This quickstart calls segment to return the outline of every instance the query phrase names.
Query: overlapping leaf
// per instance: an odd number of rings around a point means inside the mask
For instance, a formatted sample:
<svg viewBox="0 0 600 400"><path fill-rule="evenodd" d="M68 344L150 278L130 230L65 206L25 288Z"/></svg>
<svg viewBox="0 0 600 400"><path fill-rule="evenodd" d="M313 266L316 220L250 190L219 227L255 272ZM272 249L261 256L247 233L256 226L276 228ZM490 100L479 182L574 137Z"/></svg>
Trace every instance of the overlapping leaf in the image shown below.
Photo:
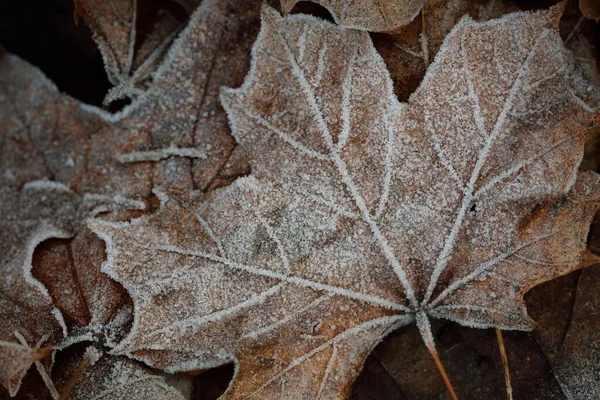
<svg viewBox="0 0 600 400"><path fill-rule="evenodd" d="M130 313L127 296L122 287L99 271L105 252L103 242L82 225L85 218L102 214L109 219L126 219L151 205L152 185L159 185L183 198L229 179L228 173L235 175L238 171L226 165L234 146L224 111L218 104L219 87L225 84L240 84L247 67L248 55L258 17L259 4L235 1L208 2L197 10L160 65L149 88L119 114L110 114L83 104L63 94L35 68L15 56L2 54L0 61L0 133L1 239L3 248L0 264L4 278L2 303L3 321L0 340L15 345L57 347L61 348L78 341L94 341L110 347L124 334ZM53 238L71 238L67 241L45 241L36 256L36 277L44 281L43 285L32 278L32 259L34 250L40 242ZM20 378L4 382L14 394ZM14 332L24 336L26 343L20 343ZM12 377L12 372L6 374L1 365L2 376Z"/></svg>
<svg viewBox="0 0 600 400"><path fill-rule="evenodd" d="M372 31L390 31L406 25L412 21L419 12L425 3L425 0L393 0L373 1L351 0L316 0L315 2L323 6L329 10L338 24L346 27ZM281 4L285 13L290 12L299 0L281 0Z"/></svg>

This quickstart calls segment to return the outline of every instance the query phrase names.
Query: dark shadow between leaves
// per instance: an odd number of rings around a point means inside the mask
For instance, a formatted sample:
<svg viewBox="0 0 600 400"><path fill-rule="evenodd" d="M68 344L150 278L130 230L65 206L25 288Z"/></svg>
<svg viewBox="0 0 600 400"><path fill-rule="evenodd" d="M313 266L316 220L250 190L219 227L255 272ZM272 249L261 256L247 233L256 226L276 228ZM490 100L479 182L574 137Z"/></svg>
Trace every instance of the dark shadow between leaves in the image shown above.
<svg viewBox="0 0 600 400"><path fill-rule="evenodd" d="M335 23L332 14L324 7L318 4L308 1L300 1L294 6L290 12L290 14L306 14L310 15Z"/></svg>
<svg viewBox="0 0 600 400"><path fill-rule="evenodd" d="M75 24L74 17L74 6L72 0L20 0L0 3L0 43L7 51L17 55L40 68L57 86L62 91L88 104L100 106L105 95L110 87L101 56L88 28L83 23Z"/></svg>

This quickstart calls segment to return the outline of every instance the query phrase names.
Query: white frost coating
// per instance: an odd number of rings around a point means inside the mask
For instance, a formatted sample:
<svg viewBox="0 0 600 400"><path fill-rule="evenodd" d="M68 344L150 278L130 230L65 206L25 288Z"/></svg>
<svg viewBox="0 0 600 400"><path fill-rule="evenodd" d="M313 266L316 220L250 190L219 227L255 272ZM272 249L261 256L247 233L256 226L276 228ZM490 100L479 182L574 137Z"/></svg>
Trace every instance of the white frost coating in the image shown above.
<svg viewBox="0 0 600 400"><path fill-rule="evenodd" d="M82 199L82 206L92 207L94 203L100 203L100 205L96 206L89 212L89 216L93 218L97 217L101 213L112 211L116 211L121 207L131 210L143 210L147 207L143 201L127 198L121 195L109 196L105 195L85 193Z"/></svg>
<svg viewBox="0 0 600 400"><path fill-rule="evenodd" d="M349 210L342 206L337 203L334 203L318 195L309 195L310 199L329 208L337 214L350 219L356 219L360 218L360 215Z"/></svg>
<svg viewBox="0 0 600 400"><path fill-rule="evenodd" d="M183 157L194 158L207 159L207 154L202 150L194 148L180 148L172 146L167 148L147 151L138 151L130 153L118 155L117 158L121 163L131 163L147 161L157 161L171 157Z"/></svg>
<svg viewBox="0 0 600 400"><path fill-rule="evenodd" d="M325 65L325 61L326 53L328 49L327 43L323 43L318 55L318 63L317 70L315 76L315 81L314 86L316 87L320 86L326 66Z"/></svg>
<svg viewBox="0 0 600 400"><path fill-rule="evenodd" d="M214 241L221 256L226 257L225 251L223 246L220 240L215 234L209 223L198 213L194 213L194 214L197 220L202 226L205 230L211 239Z"/></svg>
<svg viewBox="0 0 600 400"><path fill-rule="evenodd" d="M570 93L574 102L581 107L586 111L592 113L594 113L600 110L600 106L596 107L589 106L584 100L577 96L573 90L571 88Z"/></svg>
<svg viewBox="0 0 600 400"><path fill-rule="evenodd" d="M75 344L83 342L92 342L96 340L90 333L86 333L82 335L72 336L68 336L57 344L53 346L54 350L60 351L65 349Z"/></svg>
<svg viewBox="0 0 600 400"><path fill-rule="evenodd" d="M312 302L288 314L283 318L272 324L248 333L241 337L241 339L255 339L272 331L292 320L304 312L313 308L325 301L331 299L333 295L328 293L327 295L321 296Z"/></svg>
<svg viewBox="0 0 600 400"><path fill-rule="evenodd" d="M62 329L63 337L67 337L68 335L68 330L64 319L62 314L58 308L53 308L51 312L55 318L58 322Z"/></svg>
<svg viewBox="0 0 600 400"><path fill-rule="evenodd" d="M446 156L442 148L438 137L435 131L431 129L431 125L430 124L431 118L427 109L424 110L425 124L425 129L429 134L431 138L433 148L439 160L450 175L456 182L463 193L467 194L467 189L462 180L456 171L450 160Z"/></svg>
<svg viewBox="0 0 600 400"><path fill-rule="evenodd" d="M100 351L93 346L90 346L86 348L84 356L90 363L90 365L94 365L102 356L104 352Z"/></svg>
<svg viewBox="0 0 600 400"><path fill-rule="evenodd" d="M576 136L572 136L566 138L551 146L545 151L538 154L511 167L505 171L493 177L473 195L473 199L476 200L484 194L509 177L516 174L524 168L554 151L561 146L573 140L580 139ZM571 183L566 185L564 189L569 189L574 182L574 178L571 178Z"/></svg>
<svg viewBox="0 0 600 400"><path fill-rule="evenodd" d="M59 394L54 385L51 378L48 374L46 370L40 361L35 361L35 365L37 370L49 391L51 397L55 400L59 399ZM16 331L12 333L19 341L23 346L30 347L27 342L23 335L20 332ZM18 387L20 387L20 384L23 378L30 367L28 365L23 371L20 377ZM13 344L14 348L19 345ZM15 394L11 394L12 397ZM0 342L1 343L7 343L5 342ZM35 348L38 349L38 347Z"/></svg>
<svg viewBox="0 0 600 400"><path fill-rule="evenodd" d="M342 86L342 129L338 139L337 149L339 151L343 150L350 135L351 126L350 125L351 104L350 100L352 89L352 79L353 75L352 73L358 52L355 48L348 63L347 70Z"/></svg>
<svg viewBox="0 0 600 400"><path fill-rule="evenodd" d="M62 183L54 181L46 180L35 180L25 183L23 186L23 190L56 190L72 192L67 186Z"/></svg>

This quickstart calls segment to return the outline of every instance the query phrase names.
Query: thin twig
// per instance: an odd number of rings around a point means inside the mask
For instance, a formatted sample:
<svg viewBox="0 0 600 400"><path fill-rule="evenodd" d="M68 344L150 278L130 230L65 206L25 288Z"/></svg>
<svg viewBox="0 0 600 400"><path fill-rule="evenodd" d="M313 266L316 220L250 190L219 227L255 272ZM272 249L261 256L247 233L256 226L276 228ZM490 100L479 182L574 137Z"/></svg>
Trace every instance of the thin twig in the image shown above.
<svg viewBox="0 0 600 400"><path fill-rule="evenodd" d="M496 328L495 330L502 361L504 369L505 381L507 396L507 400L513 400L513 392L511 382L509 366L504 344L502 333L500 329Z"/></svg>

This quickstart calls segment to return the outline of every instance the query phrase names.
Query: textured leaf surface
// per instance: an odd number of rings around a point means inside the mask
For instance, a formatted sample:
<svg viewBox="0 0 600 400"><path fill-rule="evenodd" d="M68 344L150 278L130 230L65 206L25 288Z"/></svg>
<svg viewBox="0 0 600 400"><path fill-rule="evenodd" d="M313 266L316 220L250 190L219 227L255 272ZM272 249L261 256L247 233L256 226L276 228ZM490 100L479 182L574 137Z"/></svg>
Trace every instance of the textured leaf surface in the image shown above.
<svg viewBox="0 0 600 400"><path fill-rule="evenodd" d="M69 398L74 400L103 399L128 400L184 400L185 398L182 393L167 383L164 377L155 373L133 361L123 357L116 357L105 354L101 354L93 348L88 348L84 356L83 360L91 359L91 365L87 367L78 380L75 386L71 389Z"/></svg>
<svg viewBox="0 0 600 400"><path fill-rule="evenodd" d="M48 354L26 346L45 343L51 336L58 337L67 328L59 310L55 308L47 291L41 283L31 275L31 261L35 247L42 241L50 237L67 237L72 236L78 222L78 197L65 186L54 182L42 181L31 181L19 191L4 187L0 189L0 254L0 269L3 273L3 278L0 282L0 316L4 322L0 326L0 358L5 361L0 363L0 373L1 383L14 395L18 389L22 378L30 364ZM24 338L26 343L21 344L19 338Z"/></svg>
<svg viewBox="0 0 600 400"><path fill-rule="evenodd" d="M254 179L241 179L227 189L184 205L162 194L161 212L128 223L92 222L92 227L107 243L108 260L103 269L127 288L136 306L134 327L116 350L170 371L199 369L238 360L239 368L227 395L231 398L334 398L346 395L366 355L388 332L415 319L426 336L430 317L451 319L472 327L531 328L521 297L532 286L580 267L588 226L600 200L598 175L577 172L588 127L594 125L593 92L577 70L558 33L559 10L515 14L483 24L463 19L448 36L421 86L406 105L396 102L388 72L366 33L344 29L308 16L282 17L265 7L261 34L255 45L251 72L241 89L226 89L221 96L237 138L251 161Z"/></svg>
<svg viewBox="0 0 600 400"><path fill-rule="evenodd" d="M390 31L406 25L412 21L419 12L426 0L386 0L374 1L352 0L316 0L315 2L325 7L332 15L337 23L346 27L370 31ZM281 0L282 10L287 13L291 11L294 6L300 0Z"/></svg>
<svg viewBox="0 0 600 400"><path fill-rule="evenodd" d="M104 257L104 243L81 223L88 216L98 216L113 220L126 219L144 212L152 205L151 187L159 185L184 199L195 190L203 190L234 178L240 171L226 164L234 147L224 110L218 104L219 88L223 85L240 85L249 62L249 52L258 24L259 4L234 1L220 2L208 1L194 13L189 24L175 41L162 61L149 88L119 114L111 114L79 102L63 94L35 68L15 56L0 54L0 228L0 269L4 278L0 302L3 319L0 341L19 343L13 332L23 334L29 346L65 347L77 341L93 341L109 347L114 345L125 332L131 317L131 308L123 288L99 271Z"/></svg>

